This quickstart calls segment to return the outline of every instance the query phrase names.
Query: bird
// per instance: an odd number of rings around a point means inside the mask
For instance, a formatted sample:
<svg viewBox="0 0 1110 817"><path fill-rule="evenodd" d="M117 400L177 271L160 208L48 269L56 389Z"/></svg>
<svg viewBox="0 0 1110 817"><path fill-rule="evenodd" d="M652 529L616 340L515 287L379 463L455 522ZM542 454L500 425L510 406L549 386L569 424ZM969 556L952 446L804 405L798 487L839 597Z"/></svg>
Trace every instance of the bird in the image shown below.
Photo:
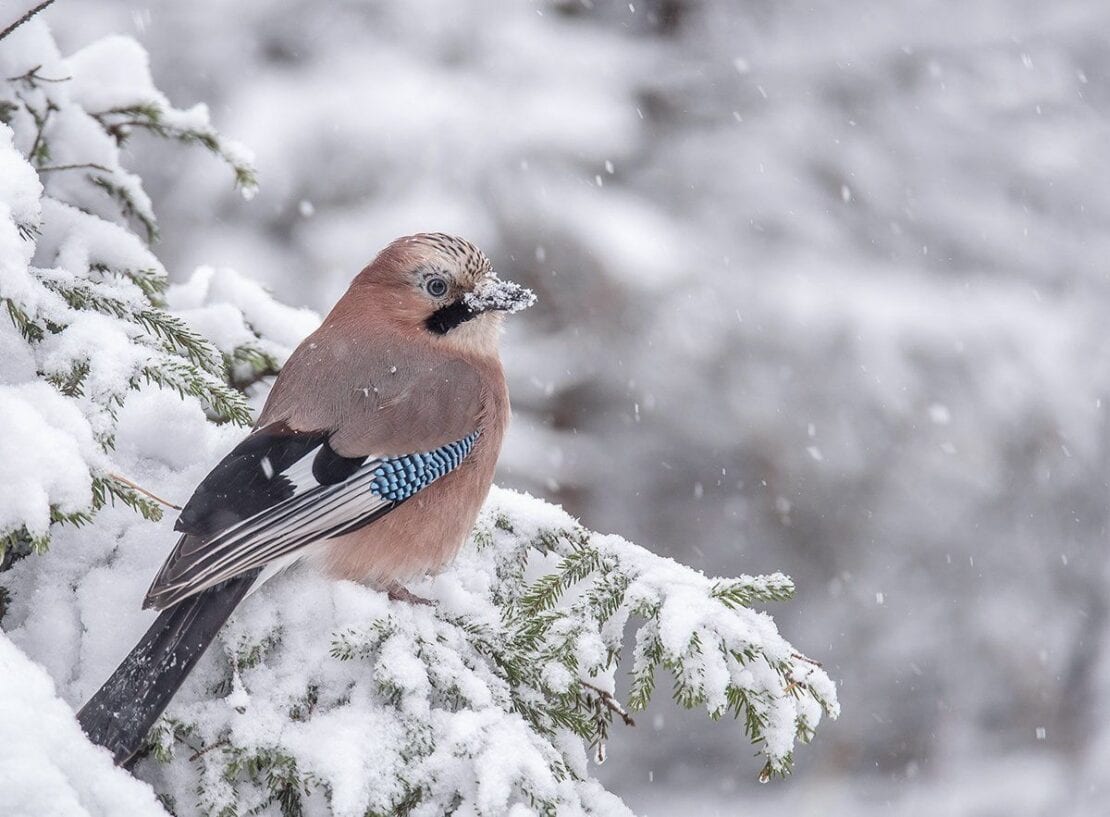
<svg viewBox="0 0 1110 817"><path fill-rule="evenodd" d="M149 731L234 609L249 593L298 560L332 577L366 583L402 601L426 602L406 589L406 582L444 569L462 546L489 491L510 415L509 394L498 351L503 315L529 307L536 299L532 291L498 276L486 255L468 240L442 233L422 233L393 240L358 274L319 327L296 348L277 377L251 432L204 477L180 512L174 529L182 534L148 589L142 605L160 613L136 646L77 714L86 736L111 752L117 766L134 763Z"/></svg>

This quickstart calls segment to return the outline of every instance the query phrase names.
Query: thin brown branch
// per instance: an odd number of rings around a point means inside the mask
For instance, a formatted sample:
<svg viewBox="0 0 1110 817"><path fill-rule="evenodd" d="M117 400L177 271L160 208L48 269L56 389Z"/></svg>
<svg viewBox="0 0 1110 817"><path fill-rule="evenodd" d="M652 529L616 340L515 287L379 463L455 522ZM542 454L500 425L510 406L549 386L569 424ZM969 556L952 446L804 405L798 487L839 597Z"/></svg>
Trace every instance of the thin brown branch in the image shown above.
<svg viewBox="0 0 1110 817"><path fill-rule="evenodd" d="M37 74L43 66L40 63L21 75L6 78L6 81L13 82L23 82L29 86L33 87L36 82L59 83L70 81L72 77L49 78Z"/></svg>
<svg viewBox="0 0 1110 817"><path fill-rule="evenodd" d="M42 167L37 168L38 173L79 169L94 169L102 172L109 173L113 172L110 168L96 163L80 163L76 164L59 165Z"/></svg>
<svg viewBox="0 0 1110 817"><path fill-rule="evenodd" d="M37 163L48 158L48 151L43 150L41 160L39 156L40 148L44 148L45 130L52 112L59 109L48 98L45 110L41 113L32 106L20 93L16 91L16 96L31 116L36 126L36 135L30 150L27 155L31 162Z"/></svg>
<svg viewBox="0 0 1110 817"><path fill-rule="evenodd" d="M798 653L792 653L792 657L799 660L806 662L820 668L820 667L824 666L820 662L809 658L805 656Z"/></svg>
<svg viewBox="0 0 1110 817"><path fill-rule="evenodd" d="M214 749L224 746L229 745L230 741L227 737L220 740L194 752L188 759L189 762L193 762Z"/></svg>
<svg viewBox="0 0 1110 817"><path fill-rule="evenodd" d="M107 475L112 479L125 485L139 492L161 504L171 509L181 511L182 507L167 500L155 494L139 485L133 481L121 475L114 472L107 472Z"/></svg>
<svg viewBox="0 0 1110 817"><path fill-rule="evenodd" d="M56 0L44 0L10 25L2 31L0 31L0 41L8 36L18 28L30 20L39 13L51 5Z"/></svg>
<svg viewBox="0 0 1110 817"><path fill-rule="evenodd" d="M602 689L595 685L585 681L580 681L580 685L594 692L602 704L611 711L620 716L626 726L635 727L635 722L621 703L610 693Z"/></svg>

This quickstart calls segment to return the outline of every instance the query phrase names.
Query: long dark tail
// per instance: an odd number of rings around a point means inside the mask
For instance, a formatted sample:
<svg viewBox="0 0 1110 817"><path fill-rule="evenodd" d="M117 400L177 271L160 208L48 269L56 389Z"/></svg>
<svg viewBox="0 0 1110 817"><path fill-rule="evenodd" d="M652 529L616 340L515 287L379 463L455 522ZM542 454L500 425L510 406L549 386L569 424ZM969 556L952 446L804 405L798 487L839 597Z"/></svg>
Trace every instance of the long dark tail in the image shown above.
<svg viewBox="0 0 1110 817"><path fill-rule="evenodd" d="M148 631L112 675L78 713L79 724L92 741L111 750L118 766L128 763L140 748L150 728L168 704L216 634L248 591L257 575L257 569L183 600L161 613Z"/></svg>

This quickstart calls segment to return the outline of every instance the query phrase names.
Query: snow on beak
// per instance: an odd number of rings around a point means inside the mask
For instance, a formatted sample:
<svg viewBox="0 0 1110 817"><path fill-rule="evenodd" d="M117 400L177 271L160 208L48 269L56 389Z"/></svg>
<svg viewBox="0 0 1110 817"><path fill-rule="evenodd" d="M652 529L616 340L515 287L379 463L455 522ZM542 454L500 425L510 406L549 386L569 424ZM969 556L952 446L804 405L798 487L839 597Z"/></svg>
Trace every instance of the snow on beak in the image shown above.
<svg viewBox="0 0 1110 817"><path fill-rule="evenodd" d="M464 305L474 314L493 310L514 313L530 307L536 300L536 294L514 282L502 280L491 272L482 279L471 292L466 293L463 298Z"/></svg>

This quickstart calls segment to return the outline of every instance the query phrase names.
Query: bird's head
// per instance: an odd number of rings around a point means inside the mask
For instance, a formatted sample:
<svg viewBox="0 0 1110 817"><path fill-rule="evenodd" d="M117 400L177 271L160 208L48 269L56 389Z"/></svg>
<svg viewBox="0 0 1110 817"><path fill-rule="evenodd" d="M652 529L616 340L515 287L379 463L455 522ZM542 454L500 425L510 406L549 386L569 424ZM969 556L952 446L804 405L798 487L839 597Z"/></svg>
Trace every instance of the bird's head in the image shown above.
<svg viewBox="0 0 1110 817"><path fill-rule="evenodd" d="M382 291L383 306L393 320L447 345L479 352L494 351L502 315L523 310L535 302L535 294L514 282L499 279L486 255L474 245L461 238L441 233L422 233L401 238L391 243L363 273L367 283Z"/></svg>

